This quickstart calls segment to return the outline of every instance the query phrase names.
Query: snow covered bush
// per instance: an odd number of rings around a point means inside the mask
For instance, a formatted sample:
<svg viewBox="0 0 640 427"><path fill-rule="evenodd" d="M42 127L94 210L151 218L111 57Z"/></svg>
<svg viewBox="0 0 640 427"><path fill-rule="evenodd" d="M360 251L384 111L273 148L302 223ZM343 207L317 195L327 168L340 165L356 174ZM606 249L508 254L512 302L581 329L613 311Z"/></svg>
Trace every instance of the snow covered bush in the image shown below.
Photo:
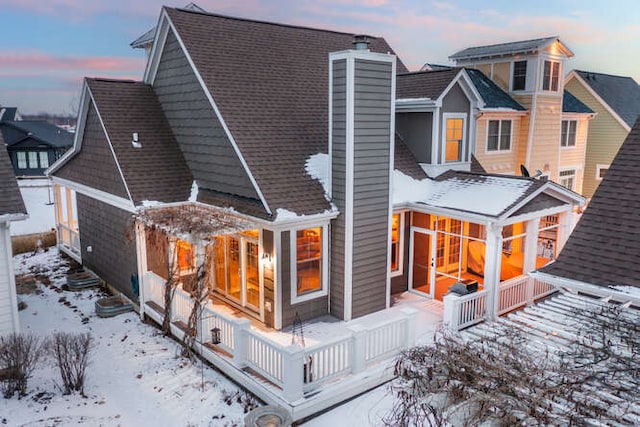
<svg viewBox="0 0 640 427"><path fill-rule="evenodd" d="M397 359L395 369L398 378L390 387L397 403L384 420L387 426L512 425L581 425L594 423L604 425L636 425L640 420L640 326L640 315L626 316L623 308L611 305L603 305L591 310L576 310L574 316L582 321L567 327L571 332L541 336L539 332L504 322L496 322L490 327L459 333L442 330L437 333L433 344L405 350Z"/></svg>
<svg viewBox="0 0 640 427"><path fill-rule="evenodd" d="M49 347L57 365L65 394L70 394L73 392L78 392L84 396L84 385L86 369L88 365L92 339L89 333L74 334L58 332L53 335L49 342Z"/></svg>
<svg viewBox="0 0 640 427"><path fill-rule="evenodd" d="M41 341L37 336L30 334L11 334L0 338L0 378L2 382L2 391L5 398L11 398L16 392L20 398L27 394L27 386L28 380L37 366L42 354L42 345Z"/></svg>

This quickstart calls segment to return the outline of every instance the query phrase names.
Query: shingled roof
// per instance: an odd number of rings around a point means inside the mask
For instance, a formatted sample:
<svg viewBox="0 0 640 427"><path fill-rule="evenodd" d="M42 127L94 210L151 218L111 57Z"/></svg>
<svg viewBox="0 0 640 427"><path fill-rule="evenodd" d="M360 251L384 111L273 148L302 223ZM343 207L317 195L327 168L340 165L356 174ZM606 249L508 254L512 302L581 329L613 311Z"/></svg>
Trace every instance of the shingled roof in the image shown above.
<svg viewBox="0 0 640 427"><path fill-rule="evenodd" d="M575 72L626 124L630 127L632 127L640 114L640 87L634 78L577 70Z"/></svg>
<svg viewBox="0 0 640 427"><path fill-rule="evenodd" d="M564 89L563 96L563 102L562 106L563 110L563 113L581 113L592 114L595 112L568 91Z"/></svg>
<svg viewBox="0 0 640 427"><path fill-rule="evenodd" d="M353 48L353 34L229 17L170 8L164 8L209 92L212 96L228 128L273 213L280 207L303 215L322 212L330 208L320 184L305 172L305 160L314 153L328 153L328 75L329 53ZM370 37L371 51L385 53L393 51L383 38ZM407 72L405 66L398 59L397 68L398 72Z"/></svg>
<svg viewBox="0 0 640 427"><path fill-rule="evenodd" d="M73 143L73 134L53 124L43 121L5 121L3 120L0 125L5 141L8 146L16 145L28 139L33 139L38 143L57 148L69 148Z"/></svg>
<svg viewBox="0 0 640 427"><path fill-rule="evenodd" d="M484 108L500 109L505 108L520 111L525 111L525 108L522 106L506 92L497 85L483 73L479 70L471 68L465 68L466 71L483 100L485 104Z"/></svg>
<svg viewBox="0 0 640 427"><path fill-rule="evenodd" d="M640 220L640 137L640 119L635 124L619 151L579 222L565 245L556 262L543 268L540 272L599 286L624 285L640 287L640 228L637 224Z"/></svg>
<svg viewBox="0 0 640 427"><path fill-rule="evenodd" d="M1 134L0 135L0 217L6 215L23 214L27 213L20 191L15 178L14 171Z"/></svg>
<svg viewBox="0 0 640 427"><path fill-rule="evenodd" d="M517 54L533 54L559 40L556 35L551 37L547 37L527 40L466 48L453 54L449 58L455 61L460 61L474 59L483 59L495 57L516 55ZM565 52L569 57L573 56L573 53L565 47Z"/></svg>
<svg viewBox="0 0 640 427"><path fill-rule="evenodd" d="M396 87L396 95L397 99L407 99L428 98L434 100L438 99L456 76L460 73L461 68L450 68L432 71L424 71L401 74L397 74Z"/></svg>

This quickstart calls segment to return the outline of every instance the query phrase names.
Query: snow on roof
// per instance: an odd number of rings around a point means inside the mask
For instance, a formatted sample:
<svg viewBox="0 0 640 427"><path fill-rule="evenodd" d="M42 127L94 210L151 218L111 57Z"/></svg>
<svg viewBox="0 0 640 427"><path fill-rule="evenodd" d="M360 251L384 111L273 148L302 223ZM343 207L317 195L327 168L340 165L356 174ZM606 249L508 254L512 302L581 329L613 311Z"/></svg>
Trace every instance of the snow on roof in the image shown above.
<svg viewBox="0 0 640 427"><path fill-rule="evenodd" d="M533 184L532 180L503 176L467 174L461 176L457 175L443 180L424 179L418 180L408 176L398 170L394 170L393 177L393 204L419 203L431 206L475 213L490 216L498 216L520 199ZM328 154L320 153L312 156L306 161L306 169L310 176L319 180L328 195L328 177L329 159Z"/></svg>

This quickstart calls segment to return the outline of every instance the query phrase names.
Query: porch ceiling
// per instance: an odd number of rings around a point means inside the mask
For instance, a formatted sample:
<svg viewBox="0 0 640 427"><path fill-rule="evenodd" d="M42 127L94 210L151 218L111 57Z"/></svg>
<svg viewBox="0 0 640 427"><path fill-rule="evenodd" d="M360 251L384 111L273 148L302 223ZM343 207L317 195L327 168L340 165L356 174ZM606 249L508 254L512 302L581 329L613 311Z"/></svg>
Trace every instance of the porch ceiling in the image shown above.
<svg viewBox="0 0 640 427"><path fill-rule="evenodd" d="M257 228L256 223L235 215L231 211L194 203L187 203L178 205L150 207L142 209L136 214L136 220L147 226L161 229L172 235L184 240L192 241L197 240L207 240L214 236L234 233Z"/></svg>

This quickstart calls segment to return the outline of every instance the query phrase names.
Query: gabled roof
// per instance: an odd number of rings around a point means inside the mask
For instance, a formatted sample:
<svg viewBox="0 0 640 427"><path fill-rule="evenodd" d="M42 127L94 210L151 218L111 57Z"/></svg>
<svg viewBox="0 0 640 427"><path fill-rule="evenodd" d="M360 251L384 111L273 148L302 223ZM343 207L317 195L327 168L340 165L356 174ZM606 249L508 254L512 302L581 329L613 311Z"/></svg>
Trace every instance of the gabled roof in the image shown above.
<svg viewBox="0 0 640 427"><path fill-rule="evenodd" d="M622 145L579 222L566 243L556 262L543 268L540 272L590 284L606 287L610 285L626 285L640 287L640 216L640 119L634 126Z"/></svg>
<svg viewBox="0 0 640 427"><path fill-rule="evenodd" d="M534 54L556 42L559 42L563 53L568 57L572 57L573 53L561 42L556 35L551 37L547 37L521 41L482 46L470 47L457 52L450 56L449 58L455 61L459 61L475 59L485 59L504 56L511 56L521 54Z"/></svg>
<svg viewBox="0 0 640 427"><path fill-rule="evenodd" d="M572 71L599 97L603 100L614 113L631 128L640 114L640 87L634 79L630 77L612 75L578 70Z"/></svg>
<svg viewBox="0 0 640 427"><path fill-rule="evenodd" d="M464 68L467 72L484 101L485 103L484 108L499 109L505 108L520 111L526 111L526 109L522 106L506 92L497 85L483 73L479 70L471 68Z"/></svg>
<svg viewBox="0 0 640 427"><path fill-rule="evenodd" d="M17 184L12 165L4 144L2 136L0 133L0 217L7 215L18 215L27 213L19 188Z"/></svg>
<svg viewBox="0 0 640 427"><path fill-rule="evenodd" d="M568 91L564 89L563 96L563 113L573 113L594 114L594 111L590 109L587 105L582 102Z"/></svg>
<svg viewBox="0 0 640 427"><path fill-rule="evenodd" d="M153 27L130 43L131 48L145 48L151 45L154 41L157 29L157 25ZM201 12L207 12L202 8L194 3L190 3L183 7L183 9Z"/></svg>
<svg viewBox="0 0 640 427"><path fill-rule="evenodd" d="M434 71L422 71L403 74L398 74L396 82L396 95L397 99L408 99L427 98L435 101L439 98L451 83L458 75L462 69L460 68L448 68Z"/></svg>
<svg viewBox="0 0 640 427"><path fill-rule="evenodd" d="M231 137L237 145L272 213L281 208L301 214L321 213L330 208L320 184L305 172L305 161L310 155L328 152L328 79L329 53L351 49L354 34L257 21L169 8L163 8L194 66L215 103ZM383 53L394 52L383 38L370 37L370 51ZM405 67L399 60L396 68L401 72L407 72ZM147 68L148 75L152 65Z"/></svg>
<svg viewBox="0 0 640 427"><path fill-rule="evenodd" d="M20 116L16 107L0 107L0 122L7 121L13 121L19 119Z"/></svg>
<svg viewBox="0 0 640 427"><path fill-rule="evenodd" d="M3 132L5 138L5 142L9 147L20 143L29 138L46 145L57 148L69 148L73 143L73 134L57 126L45 121L24 121L1 121L0 128ZM7 128L14 129L11 131Z"/></svg>
<svg viewBox="0 0 640 427"><path fill-rule="evenodd" d="M127 80L86 79L87 102L93 102L106 132L108 142L111 146L126 186L134 203L138 205L145 201L175 202L188 200L192 184L192 177L165 117L157 98L150 85L144 83ZM73 167L73 159L80 151L83 135L78 135L72 154L65 157L51 167L48 173L55 176L57 170L64 171L64 167ZM137 133L141 148L134 148L132 144L133 133Z"/></svg>

